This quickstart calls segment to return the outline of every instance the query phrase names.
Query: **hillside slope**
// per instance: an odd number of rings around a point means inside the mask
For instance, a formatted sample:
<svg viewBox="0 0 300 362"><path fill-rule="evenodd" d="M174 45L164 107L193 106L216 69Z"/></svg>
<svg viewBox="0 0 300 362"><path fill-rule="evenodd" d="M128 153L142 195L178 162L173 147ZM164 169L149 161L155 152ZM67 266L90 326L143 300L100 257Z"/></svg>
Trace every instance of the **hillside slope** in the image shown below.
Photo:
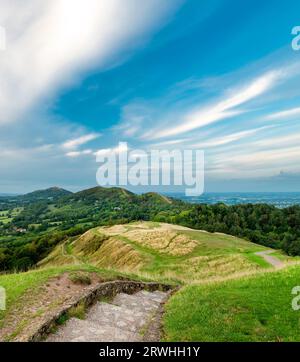
<svg viewBox="0 0 300 362"><path fill-rule="evenodd" d="M165 336L166 341L196 341L209 342L213 341L226 342L271 342L283 342L300 341L299 316L300 312L292 308L292 300L297 296L291 292L295 286L299 285L300 266L296 265L274 272L269 272L245 278L203 285L196 285L184 287L181 291L172 297L166 306L166 312L164 320ZM299 296L297 300L299 306Z"/></svg>
<svg viewBox="0 0 300 362"><path fill-rule="evenodd" d="M33 270L23 273L16 273L0 275L0 286L6 289L6 309L0 312L0 342L5 341L12 341L18 338L31 335L34 332L46 321L52 318L66 305L80 297L100 283L113 280L141 280L133 275L129 275L106 270L87 265L65 265L67 266L45 268L37 270Z"/></svg>
<svg viewBox="0 0 300 362"><path fill-rule="evenodd" d="M243 275L256 272L271 267L264 259L255 253L266 250L266 248L232 236L195 230L175 225L149 222L136 222L128 224L109 227L98 227L90 230L79 237L70 239L62 244L58 245L50 255L39 263L39 267L89 263L101 268L107 268L125 272L133 272L138 275L150 277L154 279L184 283L199 282Z"/></svg>

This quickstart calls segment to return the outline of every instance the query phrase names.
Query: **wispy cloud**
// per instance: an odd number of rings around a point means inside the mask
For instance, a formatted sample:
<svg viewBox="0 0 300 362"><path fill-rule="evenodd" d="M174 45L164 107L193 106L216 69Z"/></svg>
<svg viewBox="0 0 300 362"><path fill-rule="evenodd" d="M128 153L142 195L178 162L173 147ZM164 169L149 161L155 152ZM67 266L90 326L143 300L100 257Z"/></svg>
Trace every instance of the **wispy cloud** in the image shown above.
<svg viewBox="0 0 300 362"><path fill-rule="evenodd" d="M7 46L5 51L1 52L0 65L0 123L12 121L24 116L24 112L30 108L36 106L39 101L52 95L59 89L76 81L83 72L92 68L110 66L116 62L115 56L130 45L130 48L141 42L142 37L159 27L166 18L181 4L182 0L129 0L125 1L121 0L53 0L49 1L31 0L24 1L20 0L1 0L0 7L0 25L6 28L7 38Z"/></svg>
<svg viewBox="0 0 300 362"><path fill-rule="evenodd" d="M265 150L253 152L248 152L243 154L231 155L226 155L219 157L215 159L215 164L222 168L226 167L230 168L236 172L237 170L242 171L246 169L250 172L253 172L257 168L262 168L267 174L271 166L274 166L278 171L278 167L286 167L298 160L300 156L300 146L295 146L293 147L289 147L271 150Z"/></svg>
<svg viewBox="0 0 300 362"><path fill-rule="evenodd" d="M85 150L79 151L71 151L67 153L66 152L66 156L73 158L74 158L85 155L89 155L93 153L93 151L89 149Z"/></svg>
<svg viewBox="0 0 300 362"><path fill-rule="evenodd" d="M291 133L293 134L288 134L277 136L270 137L255 141L248 144L248 146L254 149L273 149L284 148L288 146L292 146L297 145L300 143L300 134L298 133Z"/></svg>
<svg viewBox="0 0 300 362"><path fill-rule="evenodd" d="M102 134L94 133L89 133L91 134L84 135L74 139L69 140L62 144L62 147L65 149L75 149L80 146L85 144L100 137L101 135Z"/></svg>
<svg viewBox="0 0 300 362"><path fill-rule="evenodd" d="M261 131L262 131L271 127L273 126L265 126L263 127L257 128L234 133L220 137L216 138L212 138L211 140L207 141L200 142L192 145L193 148L209 148L214 147L221 146L237 141L241 140L254 135Z"/></svg>
<svg viewBox="0 0 300 362"><path fill-rule="evenodd" d="M266 119L271 120L283 119L292 118L299 116L300 116L300 107L296 107L298 108L294 108L278 112L271 114L266 117Z"/></svg>
<svg viewBox="0 0 300 362"><path fill-rule="evenodd" d="M282 72L279 70L275 70L266 73L250 82L248 85L237 88L231 92L231 95L225 95L224 99L212 105L195 109L187 113L180 124L174 127L168 127L157 132L149 133L145 138L155 139L165 137L175 136L199 128L206 126L210 124L245 112L245 110L237 109L235 108L257 97L271 89L282 76Z"/></svg>

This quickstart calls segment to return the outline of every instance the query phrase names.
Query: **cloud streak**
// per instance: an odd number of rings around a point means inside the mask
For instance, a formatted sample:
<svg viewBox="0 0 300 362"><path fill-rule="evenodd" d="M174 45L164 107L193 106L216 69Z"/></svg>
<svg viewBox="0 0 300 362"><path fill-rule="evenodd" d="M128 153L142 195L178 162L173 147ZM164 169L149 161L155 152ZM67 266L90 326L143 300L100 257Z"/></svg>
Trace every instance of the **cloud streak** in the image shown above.
<svg viewBox="0 0 300 362"><path fill-rule="evenodd" d="M145 138L150 138L154 139L173 136L197 129L227 118L232 117L245 112L244 110L240 110L234 109L237 107L257 97L271 89L282 76L281 71L270 71L255 79L249 84L243 87L234 90L230 96L225 96L225 99L206 107L202 107L199 109L195 109L189 112L185 115L181 124L174 127L161 130L161 131L150 134Z"/></svg>
<svg viewBox="0 0 300 362"><path fill-rule="evenodd" d="M66 141L62 146L65 149L76 149L76 148L100 137L101 135L102 134L93 133L89 133L91 134L84 135L77 138Z"/></svg>
<svg viewBox="0 0 300 362"><path fill-rule="evenodd" d="M142 1L136 0L88 0L53 0L49 1L29 0L25 2L21 0L2 0L0 4L0 25L5 27L7 36L7 46L5 51L1 52L0 63L0 123L8 122L19 119L24 112L33 107L43 99L47 99L63 87L68 85L77 80L81 73L94 67L102 68L115 63L115 56L130 46L140 42L142 38L160 25L180 4L181 0L146 0Z"/></svg>
<svg viewBox="0 0 300 362"><path fill-rule="evenodd" d="M296 107L298 108L294 108L279 112L274 113L267 116L266 119L271 120L276 120L292 118L299 116L300 116L300 107Z"/></svg>

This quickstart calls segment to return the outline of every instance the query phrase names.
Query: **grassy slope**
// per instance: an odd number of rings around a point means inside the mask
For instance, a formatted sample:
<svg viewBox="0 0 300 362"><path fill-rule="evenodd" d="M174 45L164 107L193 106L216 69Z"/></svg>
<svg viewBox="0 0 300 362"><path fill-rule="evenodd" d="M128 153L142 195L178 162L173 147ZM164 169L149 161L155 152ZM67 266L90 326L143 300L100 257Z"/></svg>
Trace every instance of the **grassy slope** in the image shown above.
<svg viewBox="0 0 300 362"><path fill-rule="evenodd" d="M182 228L173 229L177 227L172 225L142 222L144 223L133 223L123 226L115 226L111 228L98 228L90 230L82 236L63 245L59 245L40 265L47 266L55 265L89 263L102 268L109 268L125 272L132 272L136 274L158 280L179 283L186 283L197 282L236 276L263 270L270 267L261 257L255 255L255 252L263 250L266 248L238 238L221 234L214 234Z"/></svg>
<svg viewBox="0 0 300 362"><path fill-rule="evenodd" d="M104 279L116 279L120 277L124 277L136 280L140 278L132 274L128 274L116 273L112 271L97 268L93 266L85 264L86 265L71 265L56 267L51 267L34 270L24 273L0 275L0 286L5 288L7 297L6 304L6 311L0 311L0 329L6 317L10 312L10 310L16 307L20 302L20 298L27 292L31 290L33 294L41 285L46 283L51 278L60 275L66 272L78 271L95 272L99 274Z"/></svg>
<svg viewBox="0 0 300 362"><path fill-rule="evenodd" d="M218 283L211 283L207 285L188 286L172 297L166 307L164 322L166 335L165 339L169 341L300 341L300 313L293 310L291 306L292 298L291 289L299 284L300 266L292 266L280 271L241 279Z"/></svg>

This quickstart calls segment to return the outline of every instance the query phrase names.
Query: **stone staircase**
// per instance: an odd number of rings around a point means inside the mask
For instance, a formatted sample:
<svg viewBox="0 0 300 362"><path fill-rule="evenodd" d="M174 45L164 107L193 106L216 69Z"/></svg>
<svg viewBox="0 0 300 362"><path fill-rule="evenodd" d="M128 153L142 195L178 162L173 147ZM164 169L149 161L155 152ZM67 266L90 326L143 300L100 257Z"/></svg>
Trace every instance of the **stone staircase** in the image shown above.
<svg viewBox="0 0 300 362"><path fill-rule="evenodd" d="M57 332L49 336L47 341L52 342L127 342L142 341L143 337L143 333L152 319L157 313L162 303L166 301L168 293L158 291L150 292L143 290L131 295L123 293L117 294L111 303L98 302L90 308L84 320L73 318L69 319L66 324L59 328Z"/></svg>

